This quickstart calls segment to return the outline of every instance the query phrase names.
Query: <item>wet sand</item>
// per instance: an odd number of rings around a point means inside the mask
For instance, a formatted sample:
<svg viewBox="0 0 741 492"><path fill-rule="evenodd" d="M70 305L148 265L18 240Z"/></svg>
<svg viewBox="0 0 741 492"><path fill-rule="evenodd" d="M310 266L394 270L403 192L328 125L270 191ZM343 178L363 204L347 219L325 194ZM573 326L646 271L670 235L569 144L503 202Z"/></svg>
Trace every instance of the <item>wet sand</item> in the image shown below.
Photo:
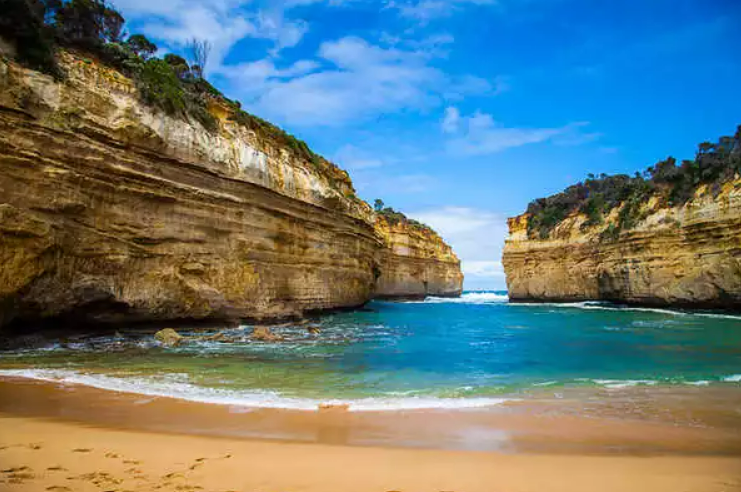
<svg viewBox="0 0 741 492"><path fill-rule="evenodd" d="M0 378L0 413L17 417L33 417L114 429L227 438L364 447L395 447L494 452L512 454L547 454L673 456L736 456L741 463L741 388L638 388L616 391L567 392L549 400L546 392L535 398L513 401L492 407L463 410L427 410L371 412L349 412L338 407L313 411L294 411L199 403L182 400L103 390L75 384L40 381L21 378Z"/></svg>
<svg viewBox="0 0 741 492"><path fill-rule="evenodd" d="M586 394L579 392L556 399L541 398L511 402L486 409L373 412L349 412L338 407L307 412L215 405L101 390L80 385L47 382L5 377L0 380L0 491L124 491L363 492L415 491L484 492L644 492L741 492L741 437L739 389L732 388L638 389Z"/></svg>
<svg viewBox="0 0 741 492"><path fill-rule="evenodd" d="M376 448L270 442L109 429L48 420L0 415L0 490L17 492L56 491L162 491L265 492L276 491L331 492L447 491L468 492L641 492L728 492L741 490L741 460L737 457L662 456L658 457L506 454L487 452Z"/></svg>

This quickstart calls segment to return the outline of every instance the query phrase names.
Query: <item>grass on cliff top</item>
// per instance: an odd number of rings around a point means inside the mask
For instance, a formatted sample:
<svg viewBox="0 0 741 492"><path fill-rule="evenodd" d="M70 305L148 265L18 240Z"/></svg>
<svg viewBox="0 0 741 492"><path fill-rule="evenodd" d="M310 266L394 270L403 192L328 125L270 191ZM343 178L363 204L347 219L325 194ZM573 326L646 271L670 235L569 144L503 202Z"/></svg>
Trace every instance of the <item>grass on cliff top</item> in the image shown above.
<svg viewBox="0 0 741 492"><path fill-rule="evenodd" d="M598 177L590 174L585 181L569 187L560 193L531 202L528 207L528 237L535 239L547 239L555 227L573 213L582 213L588 218L582 225L583 230L603 225L606 216L619 206L617 221L609 224L601 233L603 240L616 240L622 232L634 228L642 219L642 205L652 197L657 197L664 206L681 206L691 199L700 186L709 186L713 193L717 194L724 183L741 174L741 125L733 137L723 136L715 143L705 142L699 145L695 158L678 163L672 156L631 177L624 174L610 176L603 174Z"/></svg>
<svg viewBox="0 0 741 492"><path fill-rule="evenodd" d="M376 199L374 202L374 209L377 215L385 219L389 224L393 226L401 223L407 227L418 230L423 233L437 235L437 233L429 226L419 221L410 218L401 212L396 211L391 207L387 207L382 200Z"/></svg>
<svg viewBox="0 0 741 492"><path fill-rule="evenodd" d="M30 68L47 73L60 80L65 76L57 62L56 55L58 48L66 48L91 57L121 72L135 81L144 102L163 111L169 115L198 121L210 132L218 131L218 120L209 110L209 105L215 102L230 107L233 121L253 131L260 139L289 150L297 157L310 163L317 170L330 178L330 184L337 188L340 182L350 191L345 193L348 198L356 199L348 174L334 164L313 152L306 143L267 121L243 111L239 102L226 97L202 76L208 56L208 44L193 41L192 58L190 62L175 54L168 54L161 58L154 57L158 47L141 34L134 34L124 40L122 34L125 18L104 0L0 0L3 13L0 17L0 34L15 47L17 61ZM195 46L202 48L199 53Z"/></svg>

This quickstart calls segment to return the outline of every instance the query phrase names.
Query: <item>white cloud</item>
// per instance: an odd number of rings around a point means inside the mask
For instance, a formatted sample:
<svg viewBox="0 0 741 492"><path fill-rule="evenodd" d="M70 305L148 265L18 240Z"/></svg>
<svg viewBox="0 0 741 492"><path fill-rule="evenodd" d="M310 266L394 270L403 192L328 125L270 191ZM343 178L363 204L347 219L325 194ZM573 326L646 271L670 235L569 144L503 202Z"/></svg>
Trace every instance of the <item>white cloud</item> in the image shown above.
<svg viewBox="0 0 741 492"><path fill-rule="evenodd" d="M450 206L437 209L423 210L408 215L431 226L451 245L461 260L467 288L485 288L500 289L504 288L504 275L501 263L502 249L507 232L506 218L500 214L484 210L464 207L454 207Z"/></svg>
<svg viewBox="0 0 741 492"><path fill-rule="evenodd" d="M428 106L433 102L428 92L434 86L441 83L442 73L425 65L424 60L413 52L394 49L385 49L355 37L347 37L336 41L322 43L317 56L334 66L326 70L270 85L255 103L259 111L294 124L315 125L336 125L367 118L375 114L394 111L405 108Z"/></svg>
<svg viewBox="0 0 741 492"><path fill-rule="evenodd" d="M209 41L213 47L206 72L225 76L230 83L229 92L242 100L246 108L283 124L313 126L335 126L365 122L384 114L406 111L424 111L448 101L458 100L472 94L496 94L502 86L468 74L451 76L434 66L433 60L446 57L454 38L446 32L420 37L411 36L397 37L381 32L379 44L352 35L323 42L314 56L285 65L280 58L281 50L300 44L310 25L296 16L304 11L298 7L318 3L333 6L349 4L354 0L283 0L255 3L249 0L117 0L117 5L136 28L167 50L181 52L189 40L195 38ZM269 40L273 45L266 48L261 60L226 65L224 61L237 43L246 38ZM488 0L456 0L456 2L479 2Z"/></svg>
<svg viewBox="0 0 741 492"><path fill-rule="evenodd" d="M429 64L430 51L379 46L357 37L350 36L333 41L324 42L317 51L318 62L326 68L284 80L266 79L261 82L254 80L252 85L236 85L243 95L252 99L251 108L258 113L293 125L332 126L363 122L382 114L410 110L423 110L440 104L446 92L453 90L463 94L481 93L491 89L489 84L473 77L451 77ZM240 76L230 69L232 76Z"/></svg>
<svg viewBox="0 0 741 492"><path fill-rule="evenodd" d="M442 129L444 133L455 133L458 131L458 127L460 119L460 113L458 109L454 107L448 107L445 111L445 115L442 124Z"/></svg>
<svg viewBox="0 0 741 492"><path fill-rule="evenodd" d="M332 159L336 163L344 169L351 170L358 170L376 168L384 165L384 161L374 155L351 144L347 144L337 150Z"/></svg>
<svg viewBox="0 0 741 492"><path fill-rule="evenodd" d="M466 274L471 276L498 279L502 279L505 277L503 267L501 261L490 261L462 261L462 268Z"/></svg>
<svg viewBox="0 0 741 492"><path fill-rule="evenodd" d="M116 6L123 12L127 19L142 22L141 32L156 41L163 42L172 50L182 49L187 41L193 38L210 41L212 47L209 68L219 70L225 57L237 42L246 37L269 40L273 42L272 55L276 55L283 48L294 46L301 40L308 29L308 23L298 19L287 19L281 5L271 9L257 10L249 0L116 0Z"/></svg>
<svg viewBox="0 0 741 492"><path fill-rule="evenodd" d="M597 133L582 133L579 129L589 124L585 122L577 122L554 128L525 128L507 127L495 121L489 113L476 112L470 116L461 116L457 109L448 107L441 123L444 132L452 135L446 144L449 153L461 156L472 156L492 154L508 149L525 145L550 141L560 145L576 145L593 141L601 136Z"/></svg>
<svg viewBox="0 0 741 492"><path fill-rule="evenodd" d="M437 18L446 17L451 15L462 8L467 5L494 5L498 3L497 0L419 0L415 1L406 1L390 2L389 7L398 9L401 16L413 19L423 24Z"/></svg>
<svg viewBox="0 0 741 492"><path fill-rule="evenodd" d="M218 72L229 79L235 85L242 88L243 93L255 95L260 95L272 83L308 74L318 69L319 64L312 60L300 60L284 68L278 68L270 57L261 60L230 65L221 67Z"/></svg>

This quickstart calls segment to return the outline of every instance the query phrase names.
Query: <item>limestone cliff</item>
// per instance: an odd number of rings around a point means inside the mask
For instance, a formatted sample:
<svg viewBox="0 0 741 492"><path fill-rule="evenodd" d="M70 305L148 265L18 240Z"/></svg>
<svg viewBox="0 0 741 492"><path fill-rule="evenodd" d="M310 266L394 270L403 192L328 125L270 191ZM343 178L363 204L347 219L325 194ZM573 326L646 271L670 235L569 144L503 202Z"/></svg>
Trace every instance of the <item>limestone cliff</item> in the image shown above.
<svg viewBox="0 0 741 492"><path fill-rule="evenodd" d="M572 213L562 221L544 238L535 238L528 234L528 222L532 219L531 214L524 214L508 220L510 235L505 244L503 260L511 300L560 301L603 300L650 305L665 305L707 308L741 309L741 178L737 176L717 189L701 185L689 201L680 206L670 206L655 196L640 205L638 224L615 237L606 238L605 231L614 226L623 206L613 209L601 224L592 226L587 223L587 215L578 212Z"/></svg>
<svg viewBox="0 0 741 492"><path fill-rule="evenodd" d="M268 318L298 315L309 310L359 306L373 297L377 275L403 279L404 285L383 284L402 293L407 278L388 269L407 268L402 262L386 262L384 238L374 229L372 211L366 203L356 198L348 174L325 160L308 161L304 156L232 121L229 108L215 99L209 111L218 118L218 128L209 130L189 119L172 117L143 104L132 81L116 71L81 57L62 52L59 60L67 75L62 82L0 59L0 324L54 317L106 322L217 318Z"/></svg>
<svg viewBox="0 0 741 492"><path fill-rule="evenodd" d="M380 214L376 219L376 229L383 238L386 247L381 256L379 276L376 289L376 297L385 298L422 298L428 295L437 296L457 296L461 294L463 276L460 269L460 262L452 250L437 233L423 225L404 220L392 221Z"/></svg>

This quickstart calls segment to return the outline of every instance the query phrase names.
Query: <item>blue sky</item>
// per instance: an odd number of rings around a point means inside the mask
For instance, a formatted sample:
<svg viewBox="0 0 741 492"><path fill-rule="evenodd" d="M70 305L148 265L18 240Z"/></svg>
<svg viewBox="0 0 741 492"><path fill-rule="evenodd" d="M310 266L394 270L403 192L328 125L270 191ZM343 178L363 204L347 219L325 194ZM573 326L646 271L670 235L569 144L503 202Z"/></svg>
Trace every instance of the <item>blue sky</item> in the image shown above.
<svg viewBox="0 0 741 492"><path fill-rule="evenodd" d="M504 288L500 259L507 217L521 213L532 199L555 193L591 173L635 172L669 155L691 158L697 143L733 133L741 118L741 0L295 0L281 1L203 0L117 0L114 5L126 15L129 32L143 32L165 50L179 52L191 37L210 40L214 47L207 69L209 78L230 97L241 100L244 108L287 129L350 172L360 195L370 202L376 198L437 228L462 257L467 288Z"/></svg>

